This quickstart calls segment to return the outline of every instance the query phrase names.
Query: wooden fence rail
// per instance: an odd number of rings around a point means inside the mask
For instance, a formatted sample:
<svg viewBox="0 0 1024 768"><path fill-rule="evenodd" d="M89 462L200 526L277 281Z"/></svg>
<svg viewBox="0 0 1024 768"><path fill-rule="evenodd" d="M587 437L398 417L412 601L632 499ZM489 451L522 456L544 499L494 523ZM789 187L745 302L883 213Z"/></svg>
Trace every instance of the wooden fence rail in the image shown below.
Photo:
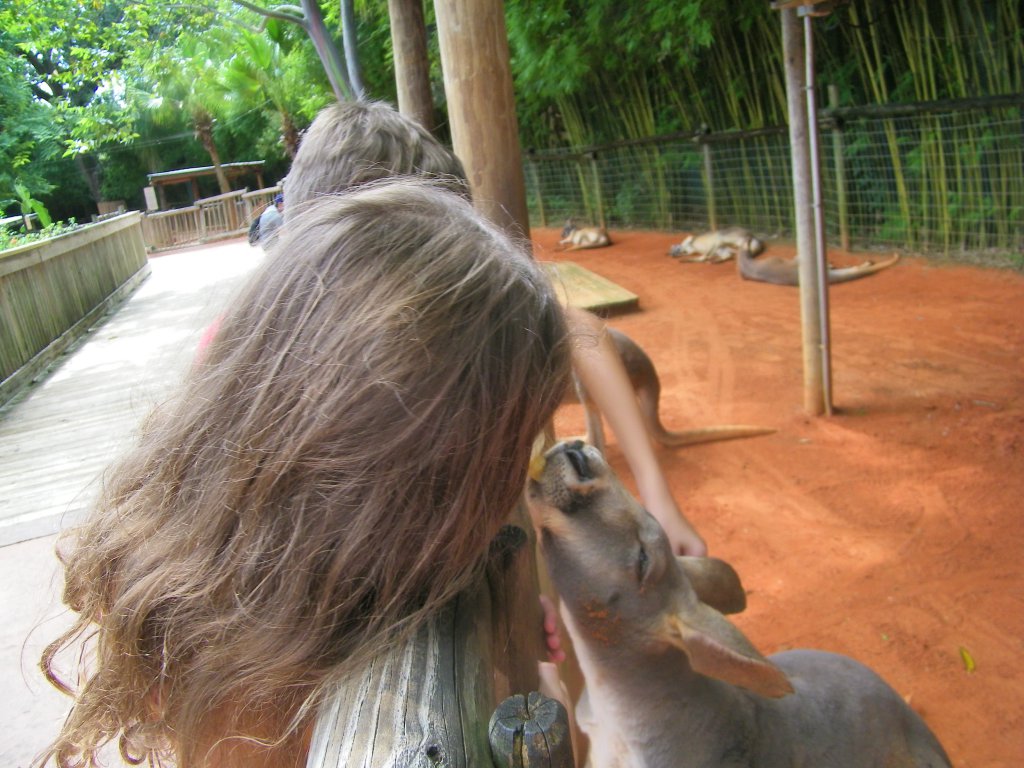
<svg viewBox="0 0 1024 768"><path fill-rule="evenodd" d="M829 239L845 248L900 249L1021 267L1024 223L1024 134L1021 130L1024 93L974 99L842 107L833 87L828 108L818 110L822 155L821 170L825 220ZM754 129L674 133L567 149L527 152L527 198L534 220L543 225L559 224L572 217L607 226L689 231L739 225L770 238L791 238L794 218L787 126Z"/></svg>
<svg viewBox="0 0 1024 768"><path fill-rule="evenodd" d="M142 226L146 247L153 251L201 243L245 233L250 223L281 190L279 186L250 191L241 190L198 200L190 207L144 214Z"/></svg>
<svg viewBox="0 0 1024 768"><path fill-rule="evenodd" d="M477 587L460 596L406 643L382 655L349 680L338 684L334 695L319 712L305 768L506 768L534 766L573 768L574 758L567 714L560 704L537 693L537 661L545 652L540 642L535 551L522 508L514 516L521 525L507 524L493 544L486 574Z"/></svg>
<svg viewBox="0 0 1024 768"><path fill-rule="evenodd" d="M23 386L37 376L106 311L129 295L149 273L139 214L132 212L52 238L32 243L0 253L0 404L7 401Z"/></svg>

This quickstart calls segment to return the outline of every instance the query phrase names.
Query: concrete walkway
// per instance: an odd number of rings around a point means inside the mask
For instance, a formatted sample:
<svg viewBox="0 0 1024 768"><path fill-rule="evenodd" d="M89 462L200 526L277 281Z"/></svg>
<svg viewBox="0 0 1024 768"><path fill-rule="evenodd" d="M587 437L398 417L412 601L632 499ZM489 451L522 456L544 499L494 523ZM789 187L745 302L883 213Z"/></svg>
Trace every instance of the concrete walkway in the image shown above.
<svg viewBox="0 0 1024 768"><path fill-rule="evenodd" d="M57 732L70 700L47 685L37 668L40 652L71 619L60 603L60 577L54 553L55 534L81 518L95 495L103 469L130 444L141 419L180 379L194 353L200 335L238 285L263 260L263 253L240 240L162 255L151 259L152 275L118 311L91 332L48 377L0 415L0 676L5 692L0 698L0 767L25 768ZM114 758L107 765L121 765Z"/></svg>

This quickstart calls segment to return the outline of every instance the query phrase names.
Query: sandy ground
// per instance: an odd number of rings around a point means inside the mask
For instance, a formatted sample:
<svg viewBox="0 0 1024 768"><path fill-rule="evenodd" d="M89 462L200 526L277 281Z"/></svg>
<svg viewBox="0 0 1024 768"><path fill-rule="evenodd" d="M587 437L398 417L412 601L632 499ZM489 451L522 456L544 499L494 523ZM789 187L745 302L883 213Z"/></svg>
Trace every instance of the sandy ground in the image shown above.
<svg viewBox="0 0 1024 768"><path fill-rule="evenodd" d="M557 232L534 231L540 259L571 259L640 295L640 310L611 318L611 324L635 338L655 360L662 383L662 420L671 429L740 422L777 428L771 436L679 449L661 449L659 454L680 503L708 541L712 553L732 562L749 592L748 610L735 621L764 653L809 646L849 654L877 670L924 716L960 768L1015 768L1024 764L1024 676L1018 666L1024 646L1024 578L1021 574L1024 484L1024 275L1012 272L938 265L907 257L881 274L833 287L830 291L835 415L825 419L805 416L798 290L741 280L732 265L682 264L667 256L668 246L682 237L614 231L612 247L571 253L553 253ZM583 434L582 409L567 405L557 417L559 434ZM612 436L608 454L622 477L629 475ZM865 255L831 254L835 264L858 263ZM793 249L774 245L767 253L791 257Z"/></svg>

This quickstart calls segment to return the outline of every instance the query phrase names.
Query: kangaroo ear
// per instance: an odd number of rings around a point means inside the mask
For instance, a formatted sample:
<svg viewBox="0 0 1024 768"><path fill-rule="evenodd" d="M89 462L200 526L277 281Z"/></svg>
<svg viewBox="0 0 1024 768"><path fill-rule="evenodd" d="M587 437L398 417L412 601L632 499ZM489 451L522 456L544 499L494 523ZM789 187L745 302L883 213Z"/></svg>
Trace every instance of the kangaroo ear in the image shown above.
<svg viewBox="0 0 1024 768"><path fill-rule="evenodd" d="M671 642L686 653L693 669L700 674L741 687L768 698L780 698L793 692L793 687L783 671L763 657L750 643L745 636L722 616L707 606L698 603L687 615L672 615L667 618L666 635Z"/></svg>
<svg viewBox="0 0 1024 768"><path fill-rule="evenodd" d="M725 614L741 613L746 607L746 595L739 577L735 570L726 562L716 558L680 556L676 558L700 601Z"/></svg>

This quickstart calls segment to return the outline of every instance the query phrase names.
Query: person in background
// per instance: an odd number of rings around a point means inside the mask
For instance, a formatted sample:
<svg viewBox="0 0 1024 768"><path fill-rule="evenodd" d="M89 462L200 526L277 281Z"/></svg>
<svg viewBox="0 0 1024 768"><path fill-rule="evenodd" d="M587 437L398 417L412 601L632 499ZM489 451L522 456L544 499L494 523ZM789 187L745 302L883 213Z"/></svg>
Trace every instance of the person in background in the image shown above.
<svg viewBox="0 0 1024 768"><path fill-rule="evenodd" d="M265 250L272 241L273 238L284 221L284 196L280 193L275 196L271 205L268 205L259 218L259 242Z"/></svg>

